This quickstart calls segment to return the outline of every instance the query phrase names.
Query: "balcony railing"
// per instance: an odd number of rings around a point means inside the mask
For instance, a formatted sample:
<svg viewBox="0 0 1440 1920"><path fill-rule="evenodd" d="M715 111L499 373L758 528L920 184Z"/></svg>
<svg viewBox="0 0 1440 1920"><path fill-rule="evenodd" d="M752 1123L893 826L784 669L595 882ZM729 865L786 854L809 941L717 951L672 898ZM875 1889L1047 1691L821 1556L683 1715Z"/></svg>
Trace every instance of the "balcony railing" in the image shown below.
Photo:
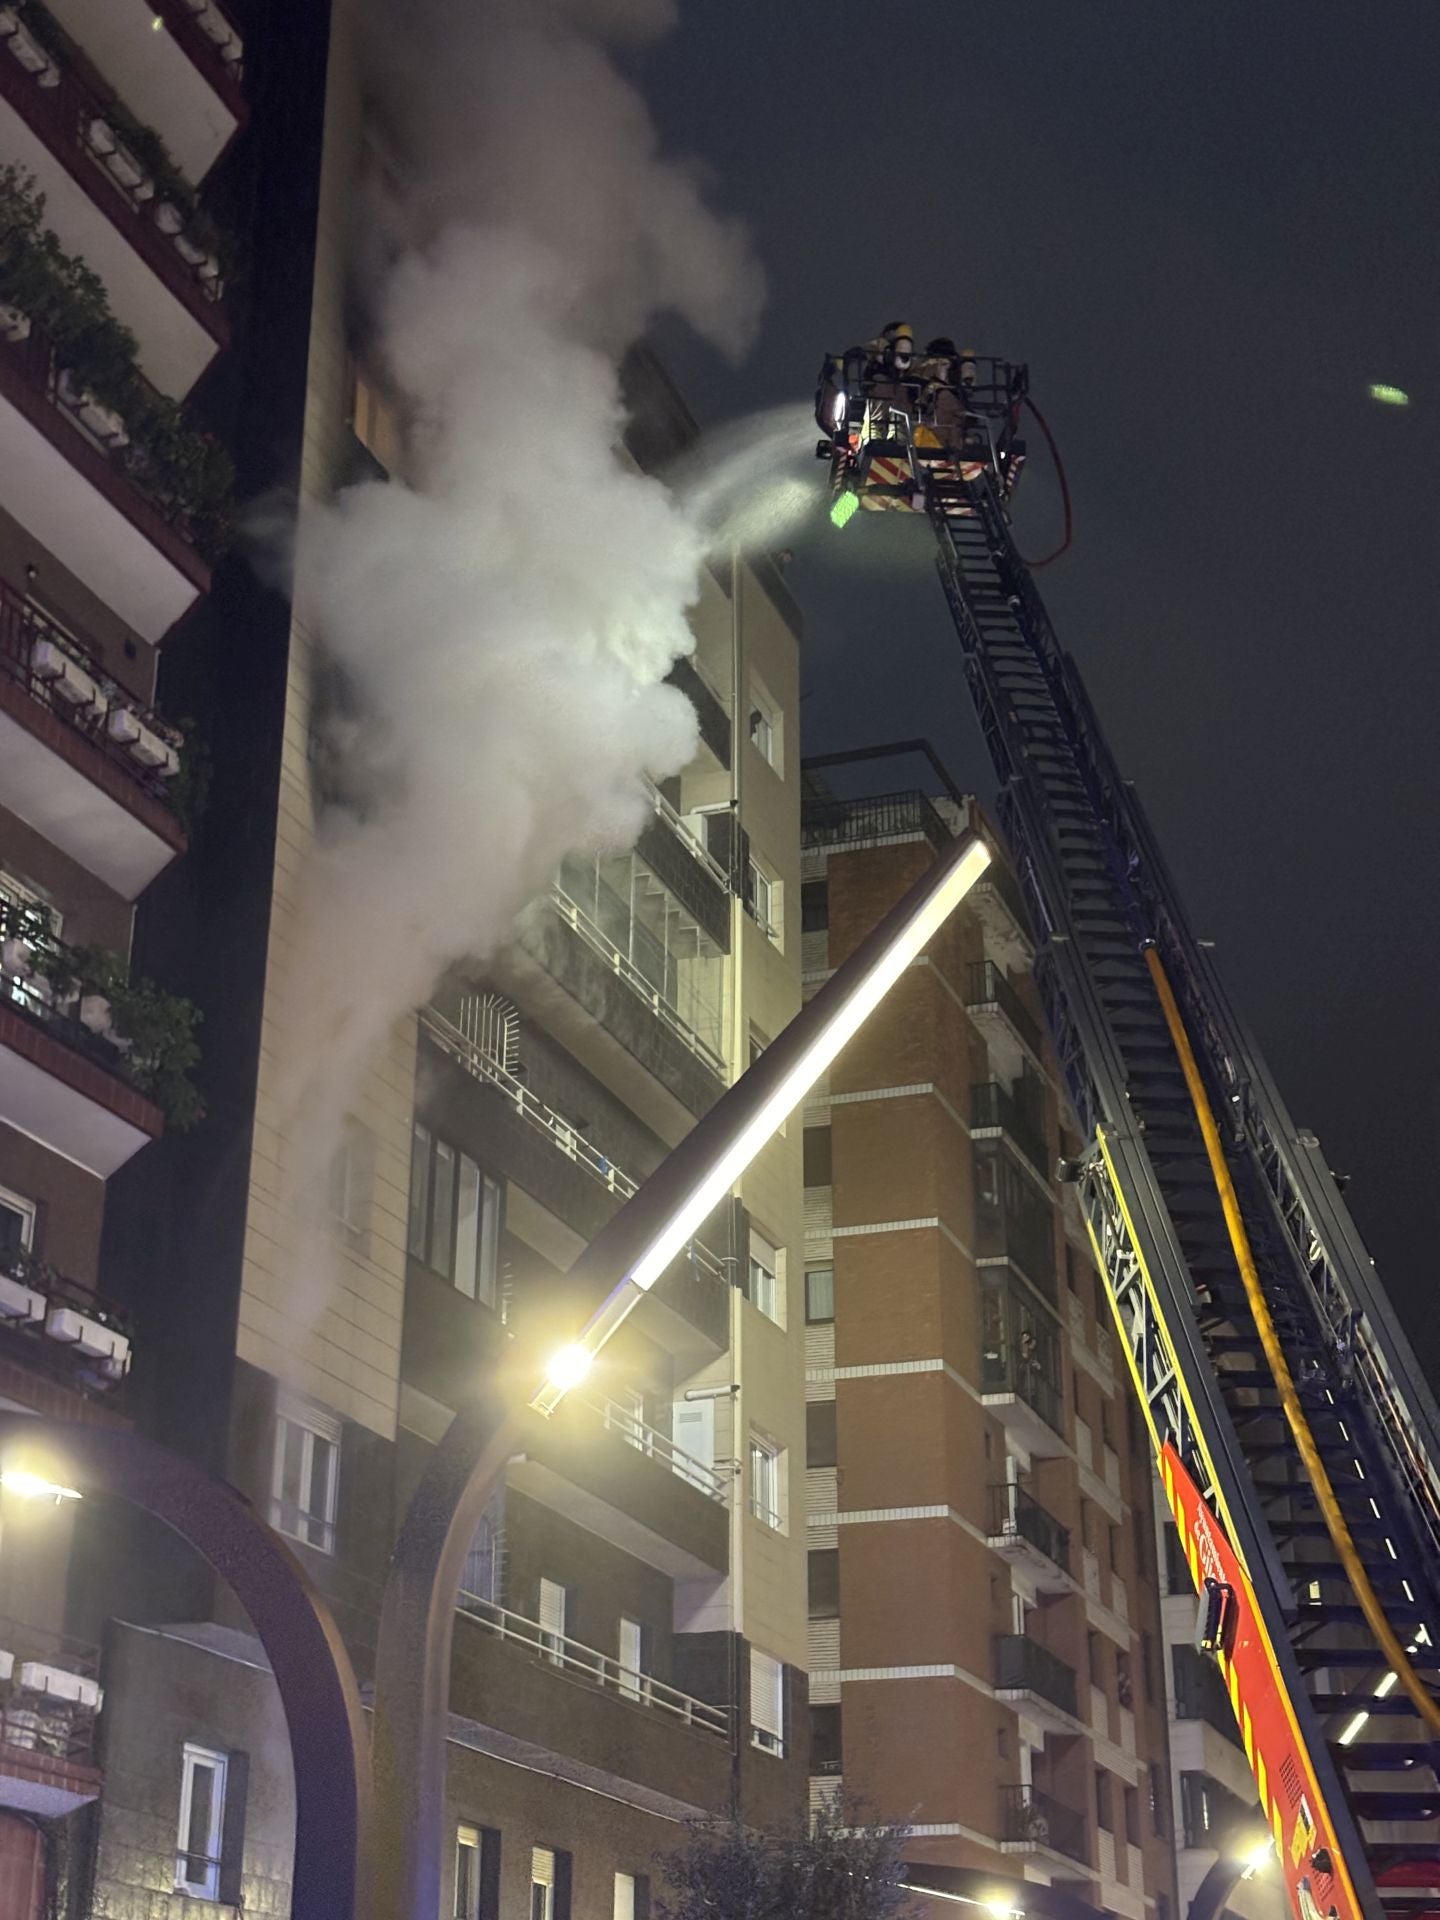
<svg viewBox="0 0 1440 1920"><path fill-rule="evenodd" d="M502 1639L519 1645L569 1674L576 1674L633 1702L659 1710L686 1724L721 1737L729 1737L729 1715L726 1709L698 1699L648 1675L625 1668L616 1656L604 1653L484 1598L463 1592L459 1596L459 1610Z"/></svg>
<svg viewBox="0 0 1440 1920"><path fill-rule="evenodd" d="M96 1717L104 1697L98 1683L99 1649L45 1629L0 1619L0 1774L4 1771L4 1750L82 1765L95 1764Z"/></svg>
<svg viewBox="0 0 1440 1920"><path fill-rule="evenodd" d="M172 781L179 769L181 736L150 709L117 685L97 658L32 605L19 590L0 577L0 677L15 684L117 766L140 789L173 808Z"/></svg>
<svg viewBox="0 0 1440 1920"><path fill-rule="evenodd" d="M726 1502L729 1479L714 1467L696 1458L677 1446L669 1436L650 1426L631 1410L607 1399L572 1395L600 1416L606 1430L617 1433L626 1444L667 1466L672 1473L721 1505Z"/></svg>
<svg viewBox="0 0 1440 1920"><path fill-rule="evenodd" d="M22 1248L0 1252L0 1335L13 1334L32 1341L37 1359L43 1352L46 1371L59 1372L79 1386L105 1389L126 1378L131 1360L131 1329L128 1317Z"/></svg>
<svg viewBox="0 0 1440 1920"><path fill-rule="evenodd" d="M555 882L551 891L551 903L559 916L631 989L662 1022L721 1080L725 1075L725 1063L721 1054L704 1039L672 1003L559 884Z"/></svg>
<svg viewBox="0 0 1440 1920"><path fill-rule="evenodd" d="M555 1148L621 1200L628 1200L638 1191L639 1181L617 1166L558 1113L541 1100L476 1039L468 1036L431 1005L420 1010L420 1025L436 1044L466 1071L502 1092L524 1124L547 1137ZM715 1279L729 1286L728 1265L697 1240L687 1250L699 1267Z"/></svg>
<svg viewBox="0 0 1440 1920"><path fill-rule="evenodd" d="M1040 1057L1043 1045L1041 1030L1002 971L991 960L971 962L967 976L966 1005L971 1012L996 1008L1004 1016L1031 1054Z"/></svg>
<svg viewBox="0 0 1440 1920"><path fill-rule="evenodd" d="M996 1635L995 1644L995 1683L997 1690L1021 1690L1034 1693L1073 1717L1077 1716L1077 1688L1075 1671L1056 1655L1025 1634Z"/></svg>
<svg viewBox="0 0 1440 1920"><path fill-rule="evenodd" d="M1241 1735L1223 1678L1215 1661L1191 1647L1177 1645L1172 1649L1176 1718L1183 1720L1201 1720L1238 1747L1241 1743Z"/></svg>
<svg viewBox="0 0 1440 1920"><path fill-rule="evenodd" d="M165 454L131 439L127 423L73 383L46 334L33 323L22 339L0 332L0 378L12 380L48 407L65 435L73 434L74 464L178 566L177 543L182 542L202 559L214 556L223 544L228 516L228 487L205 476L192 481L188 468L169 462ZM155 400L157 419L164 411L164 403L150 391ZM192 570L199 564L193 557L187 564Z"/></svg>
<svg viewBox="0 0 1440 1920"><path fill-rule="evenodd" d="M853 843L905 839L921 835L939 850L949 845L954 836L930 800L917 789L850 801L806 799L802 807L802 844L811 850Z"/></svg>
<svg viewBox="0 0 1440 1920"><path fill-rule="evenodd" d="M1064 1571L1069 1571L1069 1532L1029 1494L1014 1484L996 1484L989 1488L989 1533L992 1538L1022 1538Z"/></svg>
<svg viewBox="0 0 1440 1920"><path fill-rule="evenodd" d="M244 68L244 42L223 8L216 0L150 0L156 15L200 69L217 77L226 91L238 95Z"/></svg>
<svg viewBox="0 0 1440 1920"><path fill-rule="evenodd" d="M1035 1786L1015 1785L1001 1787L1001 1842L1049 1848L1079 1862L1085 1862L1085 1820L1081 1813L1056 1801Z"/></svg>
<svg viewBox="0 0 1440 1920"><path fill-rule="evenodd" d="M1048 1172L1048 1157L1042 1131L1003 1085L992 1081L971 1086L971 1130L999 1129L1004 1132L1042 1174Z"/></svg>
<svg viewBox="0 0 1440 1920"><path fill-rule="evenodd" d="M696 860L712 881L728 893L730 881L726 871L696 836L688 821L670 803L659 789L651 783L649 787L651 802L657 816L663 820L680 841L689 855Z"/></svg>
<svg viewBox="0 0 1440 1920"><path fill-rule="evenodd" d="M98 199L134 249L181 300L203 315L221 301L223 290L219 259L187 208L165 195L166 181L158 180L128 143L122 117L73 64L45 48L46 65L31 71L32 60L22 62L13 55L20 39L0 35L0 87L39 135L91 185ZM30 46L39 47L22 16L19 31ZM225 330L217 317L205 318L212 332Z"/></svg>

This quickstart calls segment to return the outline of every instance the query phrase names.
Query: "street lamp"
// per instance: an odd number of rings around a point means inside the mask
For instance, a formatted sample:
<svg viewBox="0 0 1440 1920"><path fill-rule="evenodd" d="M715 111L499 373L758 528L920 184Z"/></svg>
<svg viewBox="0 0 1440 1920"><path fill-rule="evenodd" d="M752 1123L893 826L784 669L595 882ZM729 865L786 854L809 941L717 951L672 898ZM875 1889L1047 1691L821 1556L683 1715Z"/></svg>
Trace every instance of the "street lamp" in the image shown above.
<svg viewBox="0 0 1440 1920"><path fill-rule="evenodd" d="M399 1529L383 1600L375 1667L373 1759L377 1815L374 1920L414 1920L439 1913L450 1667L454 1614L466 1552L496 1483L537 1416L548 1416L587 1374L596 1356L739 1178L991 863L990 850L974 832L965 832L916 883L616 1214L572 1267L570 1278L609 1289L578 1337L555 1355L528 1409L518 1415L482 1398L460 1409L432 1454Z"/></svg>

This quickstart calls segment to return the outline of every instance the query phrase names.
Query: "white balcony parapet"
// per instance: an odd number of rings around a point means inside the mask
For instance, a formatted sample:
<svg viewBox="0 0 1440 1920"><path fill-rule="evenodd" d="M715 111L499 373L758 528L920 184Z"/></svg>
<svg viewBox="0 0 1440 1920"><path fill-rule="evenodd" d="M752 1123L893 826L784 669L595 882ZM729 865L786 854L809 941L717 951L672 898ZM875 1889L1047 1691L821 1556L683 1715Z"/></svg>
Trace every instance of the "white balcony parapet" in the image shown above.
<svg viewBox="0 0 1440 1920"><path fill-rule="evenodd" d="M584 1677L635 1703L667 1713L684 1724L727 1738L730 1724L728 1710L700 1700L645 1674L626 1668L615 1655L606 1654L491 1601L462 1591L457 1602L459 1610L502 1639L517 1643L564 1671Z"/></svg>

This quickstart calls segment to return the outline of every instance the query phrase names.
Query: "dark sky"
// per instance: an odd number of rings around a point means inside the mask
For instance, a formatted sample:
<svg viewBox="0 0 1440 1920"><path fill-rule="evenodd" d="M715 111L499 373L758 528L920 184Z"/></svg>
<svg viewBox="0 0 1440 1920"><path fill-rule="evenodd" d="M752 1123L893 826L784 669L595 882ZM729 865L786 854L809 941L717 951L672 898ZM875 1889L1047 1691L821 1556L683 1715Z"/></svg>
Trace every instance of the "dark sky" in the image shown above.
<svg viewBox="0 0 1440 1920"><path fill-rule="evenodd" d="M1123 769L1137 782L1191 913L1259 1037L1296 1119L1319 1132L1433 1378L1440 1376L1440 1313L1430 1243L1440 1196L1440 1097L1436 793L1440 266L1440 6L1427 0L958 0L890 7L842 0L682 0L682 28L647 60L642 80L669 144L694 150L715 171L716 197L750 218L771 279L769 314L755 351L732 371L696 349L672 348L684 389L707 421L810 395L819 358L896 316L1030 364L1035 395L1057 433L1076 504L1075 550L1038 579L1064 644L1076 655ZM987 795L993 783L966 697L924 530L860 520L801 541L790 577L807 611L805 751L926 732L966 784ZM1049 545L1059 508L1037 446L1018 525L1030 552ZM1411 392L1408 411L1376 407L1364 392L1373 379Z"/></svg>

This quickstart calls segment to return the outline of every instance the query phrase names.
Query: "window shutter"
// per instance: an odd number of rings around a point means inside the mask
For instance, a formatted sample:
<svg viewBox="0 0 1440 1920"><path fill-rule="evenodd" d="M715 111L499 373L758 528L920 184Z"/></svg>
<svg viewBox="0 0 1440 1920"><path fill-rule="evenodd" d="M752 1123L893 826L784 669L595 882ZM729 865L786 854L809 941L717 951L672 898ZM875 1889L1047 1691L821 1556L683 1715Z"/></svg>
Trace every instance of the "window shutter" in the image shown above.
<svg viewBox="0 0 1440 1920"><path fill-rule="evenodd" d="M563 1636L565 1629L566 1603L566 1591L564 1586L542 1577L540 1581L539 1602L539 1625L548 1633Z"/></svg>
<svg viewBox="0 0 1440 1920"><path fill-rule="evenodd" d="M784 1733L783 1692L783 1663L752 1647L750 1657L750 1714L752 1727L781 1741Z"/></svg>

